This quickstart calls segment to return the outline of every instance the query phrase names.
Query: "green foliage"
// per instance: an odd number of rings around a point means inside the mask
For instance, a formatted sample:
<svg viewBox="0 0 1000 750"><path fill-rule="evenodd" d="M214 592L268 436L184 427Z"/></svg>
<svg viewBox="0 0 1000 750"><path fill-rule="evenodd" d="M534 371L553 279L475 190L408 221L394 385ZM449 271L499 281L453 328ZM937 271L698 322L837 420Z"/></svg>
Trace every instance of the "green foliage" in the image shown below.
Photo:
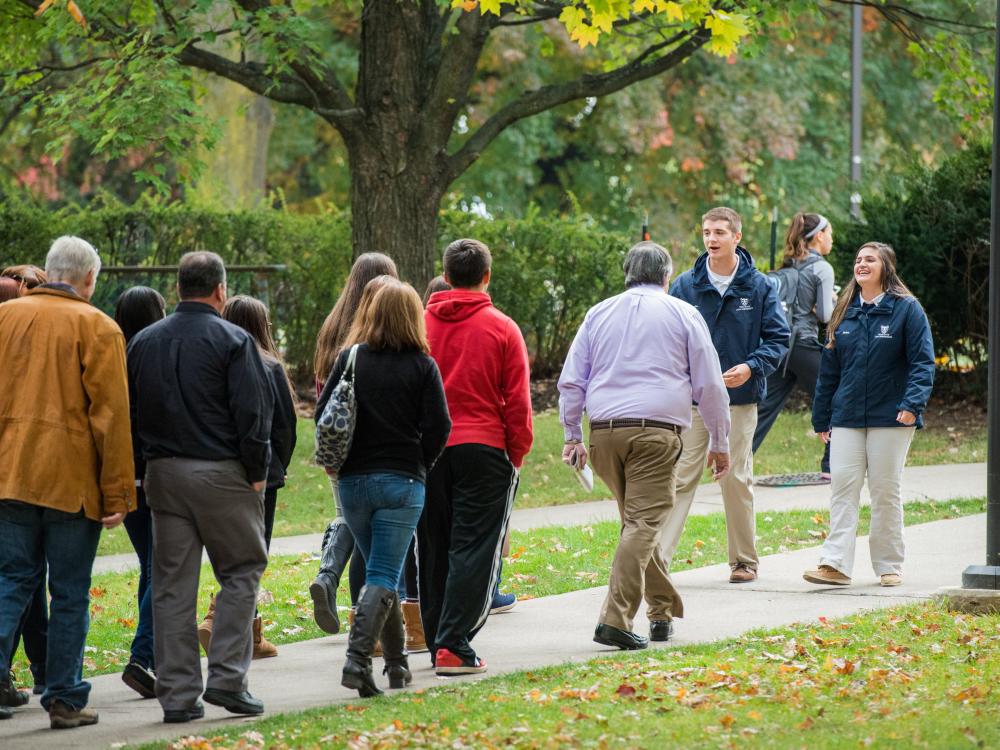
<svg viewBox="0 0 1000 750"><path fill-rule="evenodd" d="M19 200L7 200L0 207L0 266L19 261L42 265L50 242L61 234L76 234L89 240L100 250L104 266L141 266L174 265L185 252L203 249L218 252L229 265L285 264L287 270L281 274L230 273L230 293L250 293L268 302L284 343L289 364L304 373L311 362L316 332L339 292L352 261L348 218L344 214L297 215L278 210L223 212L146 198L129 207L107 197L88 207L69 206L54 212ZM170 302L175 301L173 273L137 272L126 274L103 274L93 302L110 314L120 292L140 283L159 289Z"/></svg>
<svg viewBox="0 0 1000 750"><path fill-rule="evenodd" d="M985 387L987 353L990 201L990 144L977 143L945 160L937 169L915 166L901 189L864 196L865 224L840 224L835 233L836 247L830 259L840 267L837 276L846 282L853 276L852 265L857 249L866 241L876 240L890 243L896 251L900 276L922 303L929 317L938 353L947 355L952 363L974 365L978 385Z"/></svg>
<svg viewBox="0 0 1000 750"><path fill-rule="evenodd" d="M129 207L105 196L86 208L74 205L53 211L15 199L0 204L0 265L28 262L42 265L50 242L62 233L83 236L101 251L104 266L159 266L176 264L183 253L197 249L217 251L229 265L285 264L284 273L270 275L241 272L229 274L230 293L250 293L268 302L289 363L302 378L309 374L316 333L340 292L352 262L349 216L330 210L314 215L293 214L283 210L224 212L146 197ZM496 304L519 323L528 343L536 374L556 372L588 307L622 288L621 264L628 244L624 235L605 232L582 219L545 219L534 216L520 220L490 221L455 211L442 217L439 239L440 248L455 237L476 236L493 248L496 281L491 289ZM173 273L141 271L103 276L93 302L110 313L119 294L130 285L143 284L158 288L170 302L175 299Z"/></svg>
<svg viewBox="0 0 1000 750"><path fill-rule="evenodd" d="M489 289L496 305L520 324L533 359L532 368L536 375L556 374L587 310L598 301L621 291L623 287L622 263L630 242L624 234L607 232L582 218L546 219L532 213L525 219L485 220L467 214L449 213L442 218L440 232L442 238L473 236L485 242L491 249L494 259L494 282Z"/></svg>

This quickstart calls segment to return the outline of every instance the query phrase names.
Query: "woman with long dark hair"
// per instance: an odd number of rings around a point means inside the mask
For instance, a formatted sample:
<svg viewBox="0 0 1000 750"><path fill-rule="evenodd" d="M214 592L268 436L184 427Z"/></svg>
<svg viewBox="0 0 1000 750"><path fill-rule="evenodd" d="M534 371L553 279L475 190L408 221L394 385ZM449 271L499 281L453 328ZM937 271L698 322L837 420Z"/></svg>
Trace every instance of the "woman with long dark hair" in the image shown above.
<svg viewBox="0 0 1000 750"><path fill-rule="evenodd" d="M140 575L137 593L138 601L138 620L135 634L130 649L130 660L122 675L123 681L144 698L155 698L155 671L152 604L152 520L143 487L144 463L140 452L135 451L137 500L137 509L125 516L124 525L140 563ZM166 314L164 298L154 289L142 285L125 290L117 299L114 318L124 334L126 345L140 331L164 318Z"/></svg>
<svg viewBox="0 0 1000 750"><path fill-rule="evenodd" d="M309 590L314 606L314 620L325 633L336 634L341 629L337 610L336 595L342 574L350 560L349 584L351 605L355 605L365 578L365 561L361 555L352 555L355 545L350 531L343 519L335 476L329 472L335 509L335 517L324 532L320 569ZM314 365L314 373L317 396L322 392L357 314L366 286L377 277L399 278L394 260L382 253L364 253L355 260L342 292L318 333Z"/></svg>
<svg viewBox="0 0 1000 750"><path fill-rule="evenodd" d="M373 679L371 661L376 641L381 641L390 688L402 688L411 681L405 644L405 633L398 587L401 570L424 504L426 475L445 447L451 426L441 376L429 352L421 298L409 284L387 279L370 297L370 304L360 309L316 407L320 416L346 366L350 350L356 346L353 377L358 417L350 450L338 474L338 487L345 520L367 562L366 580L358 598L341 684L357 690L362 698L382 693Z"/></svg>
<svg viewBox="0 0 1000 750"><path fill-rule="evenodd" d="M253 339L270 377L274 403L270 438L271 456L264 496L264 539L268 551L273 532L278 490L284 486L288 468L296 443L296 415L294 391L272 335L272 326L267 306L262 302L247 295L236 295L227 300L222 312L222 318L248 331ZM263 636L262 618L255 612L252 630L254 659L277 656L277 648Z"/></svg>
<svg viewBox="0 0 1000 750"><path fill-rule="evenodd" d="M931 395L934 377L934 348L929 324L922 307L896 273L896 253L887 243L869 242L861 247L856 256L853 279L841 295L830 322L813 403L813 428L831 448L832 491L829 534L823 544L818 568L803 573L806 581L823 585L847 585L851 583L861 490L867 477L872 502L869 541L872 566L882 586L900 586L904 555L901 477L914 431L922 426L922 414Z"/></svg>
<svg viewBox="0 0 1000 750"><path fill-rule="evenodd" d="M765 399L758 405L758 417L751 449L756 452L767 435L795 387L799 387L811 396L815 390L822 353L822 345L819 339L819 326L830 321L836 301L833 268L825 258L832 250L832 227L829 221L820 214L799 212L794 216L786 233L783 268L795 269L797 282L794 301L786 313L790 320L791 334L788 353L773 373L767 377ZM825 446L820 465L821 479L829 480L829 447Z"/></svg>

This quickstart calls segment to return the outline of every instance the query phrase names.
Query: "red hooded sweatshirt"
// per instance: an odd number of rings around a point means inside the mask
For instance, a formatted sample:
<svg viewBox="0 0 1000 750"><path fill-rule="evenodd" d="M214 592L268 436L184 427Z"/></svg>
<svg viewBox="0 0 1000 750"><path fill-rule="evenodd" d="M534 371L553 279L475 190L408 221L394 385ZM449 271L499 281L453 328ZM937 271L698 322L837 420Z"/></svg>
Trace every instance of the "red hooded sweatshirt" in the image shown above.
<svg viewBox="0 0 1000 750"><path fill-rule="evenodd" d="M519 468L533 441L528 359L525 342L516 323L493 306L489 295L485 292L458 289L432 294L425 315L431 354L440 369L453 426L447 445L474 443L489 445L506 451L512 464Z"/></svg>

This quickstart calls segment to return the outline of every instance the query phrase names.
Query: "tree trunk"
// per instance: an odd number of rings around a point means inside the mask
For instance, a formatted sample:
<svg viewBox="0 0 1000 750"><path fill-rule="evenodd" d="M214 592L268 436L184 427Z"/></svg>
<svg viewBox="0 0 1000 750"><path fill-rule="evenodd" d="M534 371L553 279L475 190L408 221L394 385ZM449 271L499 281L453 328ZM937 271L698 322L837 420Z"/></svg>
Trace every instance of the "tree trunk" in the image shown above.
<svg viewBox="0 0 1000 750"><path fill-rule="evenodd" d="M437 247L438 214L440 201L447 186L433 183L429 176L431 168L411 165L400 174L393 175L377 152L357 146L351 152L352 243L355 257L365 252L383 252L396 261L401 278L413 284L421 294L428 281L435 275L434 264L442 248Z"/></svg>
<svg viewBox="0 0 1000 750"><path fill-rule="evenodd" d="M355 104L363 113L363 122L344 133L351 169L352 240L355 256L368 251L384 252L396 260L402 278L421 289L434 274L439 204L448 184L443 164L450 127L426 128L429 88L440 42L440 10L436 2L401 2L397 0L367 0L362 17L361 42Z"/></svg>

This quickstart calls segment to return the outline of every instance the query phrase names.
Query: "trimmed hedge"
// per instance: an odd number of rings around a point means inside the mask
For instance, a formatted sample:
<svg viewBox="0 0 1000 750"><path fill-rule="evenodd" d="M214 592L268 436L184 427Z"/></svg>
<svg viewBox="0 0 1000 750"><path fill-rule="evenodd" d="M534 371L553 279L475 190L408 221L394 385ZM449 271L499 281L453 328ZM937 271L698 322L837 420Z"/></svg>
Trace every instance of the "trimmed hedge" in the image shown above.
<svg viewBox="0 0 1000 750"><path fill-rule="evenodd" d="M971 366L975 388L985 391L987 358L991 155L989 143L976 143L952 156L935 168L914 167L900 191L864 196L866 223L837 225L835 235L836 246L831 259L837 267L837 279L849 280L853 274L853 262L859 247L866 241L876 240L890 243L896 251L899 275L924 306L931 324L937 352L963 367Z"/></svg>
<svg viewBox="0 0 1000 750"><path fill-rule="evenodd" d="M285 264L286 272L272 275L230 274L230 293L250 293L268 302L290 366L303 380L310 374L315 335L339 294L352 262L349 217L343 213L293 214L280 210L221 212L147 198L129 206L106 197L86 207L70 206L53 211L18 199L0 203L0 267L18 262L42 265L51 240L65 233L82 236L99 248L105 266L138 265L174 265L188 250L205 249L219 252L229 265ZM623 235L602 231L586 219L545 219L534 216L521 220L494 221L456 212L441 215L440 246L458 237L473 236L489 244L494 255L494 282L489 289L497 306L518 321L528 343L536 376L556 374L588 307L623 288L622 262L630 240ZM171 304L176 300L173 274L138 273L126 275L103 274L93 302L110 314L119 293L131 285L144 284L159 289Z"/></svg>

